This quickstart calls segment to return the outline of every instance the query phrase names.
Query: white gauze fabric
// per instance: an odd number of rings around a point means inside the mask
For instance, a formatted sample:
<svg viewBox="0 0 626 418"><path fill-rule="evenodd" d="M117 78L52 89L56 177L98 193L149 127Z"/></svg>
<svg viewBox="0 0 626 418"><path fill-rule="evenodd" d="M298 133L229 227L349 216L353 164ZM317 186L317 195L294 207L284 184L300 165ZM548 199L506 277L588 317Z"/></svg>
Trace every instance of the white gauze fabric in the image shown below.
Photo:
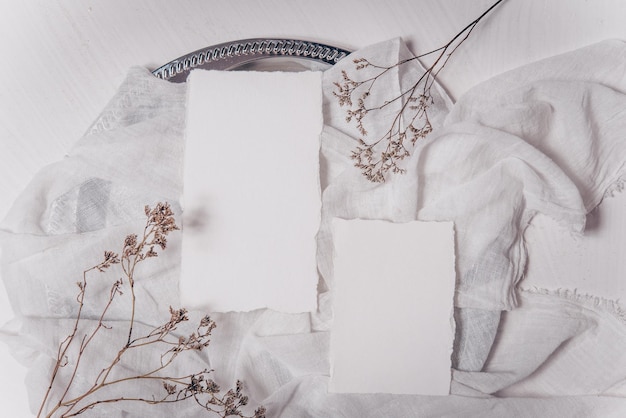
<svg viewBox="0 0 626 418"><path fill-rule="evenodd" d="M437 89L431 119L435 129L406 162L408 172L383 184L369 184L353 166L349 157L356 135L332 95L333 81L354 67L349 57L325 73L325 127L322 146L323 223L319 235L318 267L321 273L318 313L289 315L266 310L212 315L218 324L209 349L196 356L181 358L174 371L190 372L213 367L215 380L226 389L242 378L253 405L263 403L272 417L503 416L622 416L626 403L626 357L619 348L624 346L624 326L618 305L569 294L517 293L514 286L522 276L525 260L523 230L535 212L546 213L574 231L582 231L586 211L598 203L604 189L619 179L625 155L622 143L626 85L624 66L626 49L620 42L608 42L518 69L477 87L453 106L442 91ZM30 369L28 380L32 410L37 409L43 387L47 384L58 344L69 332L75 310L76 284L84 270L101 260L103 250L118 250L126 234L142 231L144 205L168 200L179 218L185 87L158 80L144 69L132 69L119 91L92 128L63 160L43 170L32 182L2 224L2 275L17 317L1 336ZM458 263L456 364L450 397L328 394L328 331L332 323L332 241L327 224L331 216L403 220L453 220L456 226ZM179 234L171 234L166 252L142 265L137 272L138 320L142 327L158 325L169 317L168 306L178 306ZM201 416L193 402L154 407L145 404L119 403L107 406L106 416ZM119 349L127 325L128 305L122 297L106 323L113 327L98 344L96 357ZM397 38L356 52L379 64L393 64L409 52ZM111 270L91 282L95 300L86 309L91 320L99 312L96 304L119 274ZM416 63L395 73L383 91L399 92L424 70ZM156 352L124 362L124 371L139 373ZM570 82L571 88L547 92L545 78ZM565 139L557 127L590 126L584 133L573 129ZM533 109L533 97L542 97L542 109L560 109L549 113ZM88 384L95 369L80 374L77 381ZM126 387L147 394L160 388ZM84 416L101 416L104 411L95 409ZM532 97L517 92L533 90ZM193 319L204 313L192 312Z"/></svg>

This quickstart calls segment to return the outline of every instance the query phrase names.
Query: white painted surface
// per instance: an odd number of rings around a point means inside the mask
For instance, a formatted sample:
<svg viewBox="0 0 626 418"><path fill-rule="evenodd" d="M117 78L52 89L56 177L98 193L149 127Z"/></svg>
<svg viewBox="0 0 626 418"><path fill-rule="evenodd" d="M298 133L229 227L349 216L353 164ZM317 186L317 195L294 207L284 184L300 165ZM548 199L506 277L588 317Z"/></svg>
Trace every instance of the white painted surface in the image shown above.
<svg viewBox="0 0 626 418"><path fill-rule="evenodd" d="M364 0L321 0L315 1L269 0L262 2L243 1L191 0L183 2L136 0L98 0L28 0L20 1L0 0L0 51L3 63L0 67L0 216L4 216L13 201L38 169L59 159L90 125L121 82L128 66L138 65L153 68L186 53L212 44L249 37L280 36L317 40L353 49L396 36L405 38L414 52L419 53L439 47L490 4L492 0ZM626 39L626 2L618 0L506 0L460 49L440 76L440 81L455 98L480 81L517 66L609 38ZM4 378L0 394L3 405L16 405L15 417L27 416L21 377L5 347L0 346L0 371L17 376L9 382ZM0 323L12 317L8 303L1 303ZM589 278L599 260L588 258ZM602 292L617 295L610 287ZM613 225L607 215L605 225Z"/></svg>

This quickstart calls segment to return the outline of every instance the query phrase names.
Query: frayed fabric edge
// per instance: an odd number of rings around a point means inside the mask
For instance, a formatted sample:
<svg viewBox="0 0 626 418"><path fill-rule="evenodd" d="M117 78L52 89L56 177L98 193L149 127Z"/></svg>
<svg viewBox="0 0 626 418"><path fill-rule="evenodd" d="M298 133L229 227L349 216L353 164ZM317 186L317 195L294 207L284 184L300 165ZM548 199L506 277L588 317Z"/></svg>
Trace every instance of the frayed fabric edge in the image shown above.
<svg viewBox="0 0 626 418"><path fill-rule="evenodd" d="M519 292L535 295L558 297L575 303L591 310L600 310L608 313L615 317L621 322L626 324L626 309L620 303L619 299L610 299L586 293L578 293L577 289L572 290L560 288L553 290L535 287L529 288L518 288Z"/></svg>
<svg viewBox="0 0 626 418"><path fill-rule="evenodd" d="M619 177L613 183L608 186L603 195L602 199L610 198L615 196L615 195L623 192L626 186L626 176L624 173L620 173Z"/></svg>

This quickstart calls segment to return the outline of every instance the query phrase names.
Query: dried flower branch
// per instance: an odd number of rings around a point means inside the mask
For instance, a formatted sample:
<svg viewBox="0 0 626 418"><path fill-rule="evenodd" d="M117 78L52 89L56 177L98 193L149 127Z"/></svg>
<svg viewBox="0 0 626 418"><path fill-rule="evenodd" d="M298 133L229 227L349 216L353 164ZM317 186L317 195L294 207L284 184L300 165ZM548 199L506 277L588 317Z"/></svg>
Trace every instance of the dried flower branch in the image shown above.
<svg viewBox="0 0 626 418"><path fill-rule="evenodd" d="M364 58L353 59L354 69L358 72L366 69L375 70L372 76L359 80L352 78L346 70L342 71L342 80L334 83L337 89L333 93L341 107L347 106L346 119L348 123L354 122L361 136L357 140L358 144L351 154L355 167L359 168L364 176L371 182L384 182L389 174L402 174L406 171L400 163L409 156L417 141L426 137L433 130L428 111L434 102L432 88L438 75L455 51L469 36L481 20L503 0L498 0L477 18L468 25L443 46L432 51L400 61L391 65L377 65ZM377 104L370 104L371 96L379 81L393 69L400 67L410 62L434 53L438 53L432 65L420 76L416 82L397 96ZM372 112L381 110L401 100L400 109L391 120L388 130L372 142L364 140L368 133L365 123Z"/></svg>
<svg viewBox="0 0 626 418"><path fill-rule="evenodd" d="M212 370L205 369L198 372L180 376L169 376L164 371L184 352L200 351L209 346L211 334L217 324L207 315L199 321L195 331L188 335L176 337L174 334L180 324L189 320L186 308L176 309L170 307L170 319L142 335L136 336L135 323L136 318L135 269L139 263L159 255L156 249L165 250L167 246L168 233L178 230L171 207L166 203L158 203L155 208L145 207L147 220L142 236L131 234L126 237L120 254L105 250L103 261L83 272L82 281L77 283L79 290L77 298L78 308L72 331L59 345L57 356L48 387L41 402L37 417L74 417L99 406L121 402L136 402L154 405L192 400L205 411L221 417L233 416L246 417L241 409L248 404L248 397L242 393L243 385L239 380L234 388L221 395L221 389L210 377ZM89 353L87 349L101 330L112 328L105 324L105 318L116 297L121 295L124 287L130 289L131 299L131 314L126 342L98 374L91 385L78 395L70 394L77 391L74 386L81 364ZM86 332L82 322L89 273L95 271L102 272L119 263L126 279L119 279L112 284L108 298L94 328ZM127 353L150 346L157 347L162 353L159 360L146 371L135 375L120 376L116 367ZM160 395L152 394L148 397L119 395L109 398L96 396L105 388L115 388L127 382L156 383L161 390ZM256 408L253 418L265 418L265 407ZM67 383L57 382L61 370L67 373ZM73 364L69 360L70 347L77 351ZM57 399L51 403L51 398L56 395Z"/></svg>

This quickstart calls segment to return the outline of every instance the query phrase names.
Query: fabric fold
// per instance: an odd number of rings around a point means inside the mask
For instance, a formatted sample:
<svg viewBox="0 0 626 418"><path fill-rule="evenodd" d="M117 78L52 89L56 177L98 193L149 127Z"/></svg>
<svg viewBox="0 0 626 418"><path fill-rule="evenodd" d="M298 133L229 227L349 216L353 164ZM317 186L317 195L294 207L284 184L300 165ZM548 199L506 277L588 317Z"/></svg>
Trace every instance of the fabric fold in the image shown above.
<svg viewBox="0 0 626 418"><path fill-rule="evenodd" d="M472 121L513 134L532 145L554 161L577 186L588 212L600 202L606 191L623 173L625 147L626 117L625 99L626 87L626 50L624 41L611 40L602 42L582 49L550 58L507 72L475 87L461 97L446 119L446 126L464 121Z"/></svg>
<svg viewBox="0 0 626 418"><path fill-rule="evenodd" d="M368 183L349 158L360 132L345 120L345 108L341 108L332 92L343 71L354 71L353 58L363 57L390 66L411 54L399 38L358 51L324 73L324 108L326 125L322 137L321 166L323 221L318 235L319 309L313 314L288 315L266 310L215 316L218 326L208 353L178 365L182 368L213 367L221 385L229 387L242 378L253 401L267 406L269 416L516 416L621 416L625 403L626 359L619 349L624 345L624 323L597 305L517 289L527 263L523 230L537 213L547 214L572 231L583 231L585 215L623 175L626 92L624 44L613 40L526 66L478 85L453 105L443 90L435 86L431 117L433 131L403 162L408 172L378 184ZM179 216L185 88L154 78L146 69L131 69L125 82L99 118L64 160L43 169L21 196L1 225L2 277L22 329L4 331L2 338L24 347L23 358L31 359L31 388L44 388L56 345L65 336L73 315L77 276L100 260L102 250L116 250L127 235L142 227L144 205L167 200ZM332 238L328 222L333 216L392 220L454 220L457 237L457 336L452 395L445 397L328 394L328 331L332 325ZM137 282L142 296L138 319L146 327L158 323L169 305L178 306L178 238L173 234L167 252L143 269ZM391 72L378 97L384 100L411 85L425 71L416 60ZM158 409L118 404L107 415L193 416L192 406ZM126 304L112 309L113 337L125 327ZM385 130L382 113L371 135ZM100 353L114 348L114 338L101 344ZM39 391L31 390L32 405L38 403ZM396 105L386 108L387 116L398 110ZM127 365L130 369L143 367L141 361ZM102 290L114 274L96 286ZM94 305L88 316L93 319L97 310Z"/></svg>

